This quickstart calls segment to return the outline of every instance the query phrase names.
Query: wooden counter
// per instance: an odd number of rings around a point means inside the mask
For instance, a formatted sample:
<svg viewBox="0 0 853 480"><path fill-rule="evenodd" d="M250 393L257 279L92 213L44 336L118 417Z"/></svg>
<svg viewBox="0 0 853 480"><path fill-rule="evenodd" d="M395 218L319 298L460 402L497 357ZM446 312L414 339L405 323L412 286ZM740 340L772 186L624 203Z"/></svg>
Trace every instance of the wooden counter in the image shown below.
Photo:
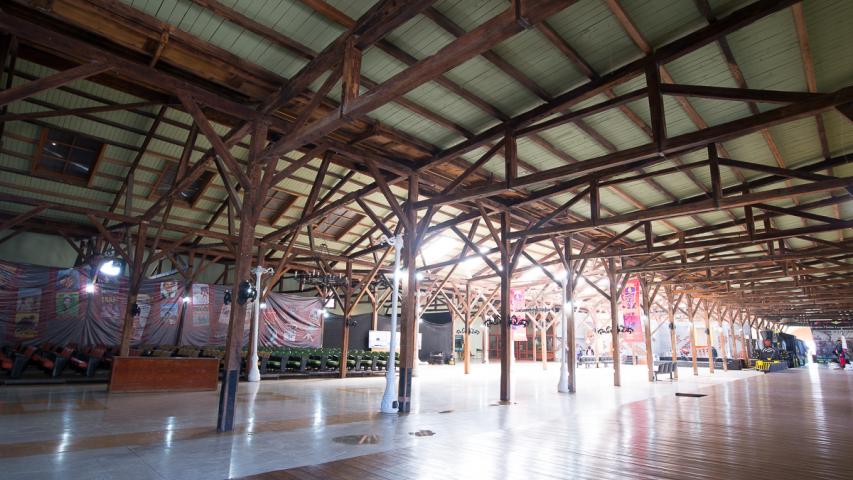
<svg viewBox="0 0 853 480"><path fill-rule="evenodd" d="M166 391L197 391L216 390L219 378L219 360L214 358L141 357L115 357L112 369L109 387L110 392L143 392Z"/></svg>

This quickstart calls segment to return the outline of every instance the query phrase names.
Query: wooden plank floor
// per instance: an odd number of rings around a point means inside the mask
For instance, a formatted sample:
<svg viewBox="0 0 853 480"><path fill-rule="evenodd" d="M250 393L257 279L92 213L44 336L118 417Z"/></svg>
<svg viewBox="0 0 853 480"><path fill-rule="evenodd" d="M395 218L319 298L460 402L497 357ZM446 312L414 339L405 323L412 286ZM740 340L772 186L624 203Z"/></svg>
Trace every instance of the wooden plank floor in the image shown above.
<svg viewBox="0 0 853 480"><path fill-rule="evenodd" d="M314 465L269 472L243 478L255 480L278 479L444 479L457 478L472 479L607 478L690 479L774 478L853 479L853 372L814 368L770 374L701 389L702 398L667 396L629 403L615 412L584 416L567 423L537 422L506 428L490 424L461 437L442 438L441 433L418 440L417 446Z"/></svg>

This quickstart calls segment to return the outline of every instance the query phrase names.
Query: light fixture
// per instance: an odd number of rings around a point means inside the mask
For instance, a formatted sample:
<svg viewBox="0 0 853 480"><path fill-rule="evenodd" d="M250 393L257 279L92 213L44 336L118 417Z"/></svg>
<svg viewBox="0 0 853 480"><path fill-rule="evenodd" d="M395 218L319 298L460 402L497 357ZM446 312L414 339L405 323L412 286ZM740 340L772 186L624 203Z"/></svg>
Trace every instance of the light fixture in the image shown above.
<svg viewBox="0 0 853 480"><path fill-rule="evenodd" d="M141 308L137 303L133 303L131 307L131 312L133 317L139 316L141 313Z"/></svg>
<svg viewBox="0 0 853 480"><path fill-rule="evenodd" d="M224 293L223 300L223 304L226 305L230 305L232 298L231 291L227 289Z"/></svg>
<svg viewBox="0 0 853 480"><path fill-rule="evenodd" d="M88 293L94 293L95 291L95 284L93 283L87 283L85 287L85 291Z"/></svg>
<svg viewBox="0 0 853 480"><path fill-rule="evenodd" d="M419 282L420 281L424 279L424 276L423 272L417 272L416 274L416 278Z"/></svg>
<svg viewBox="0 0 853 480"><path fill-rule="evenodd" d="M105 275L110 276L116 276L122 273L123 266L123 262L116 260L109 259L103 262L99 268L99 272Z"/></svg>
<svg viewBox="0 0 853 480"><path fill-rule="evenodd" d="M485 254L489 252L490 249L484 246L479 246L478 248L478 252L481 254Z"/></svg>
<svg viewBox="0 0 853 480"><path fill-rule="evenodd" d="M320 309L319 308L319 313L321 317L326 317L327 313L327 310L324 308Z"/></svg>
<svg viewBox="0 0 853 480"><path fill-rule="evenodd" d="M247 302L256 300L257 294L257 289L247 280L243 280L240 284L238 292L238 296L237 301L239 305L245 305Z"/></svg>
<svg viewBox="0 0 853 480"><path fill-rule="evenodd" d="M182 299L183 303L189 303L190 299L190 297L188 296L184 296Z"/></svg>
<svg viewBox="0 0 853 480"><path fill-rule="evenodd" d="M262 309L266 309L267 307L267 303L265 302L261 302L260 304L260 308Z"/></svg>

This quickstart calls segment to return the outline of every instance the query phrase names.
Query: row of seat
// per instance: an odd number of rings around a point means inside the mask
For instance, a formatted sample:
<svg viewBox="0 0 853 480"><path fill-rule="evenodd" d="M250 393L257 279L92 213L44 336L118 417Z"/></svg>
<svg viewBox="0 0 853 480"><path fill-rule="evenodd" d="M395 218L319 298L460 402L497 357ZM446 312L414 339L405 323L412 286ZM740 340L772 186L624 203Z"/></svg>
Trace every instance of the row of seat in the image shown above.
<svg viewBox="0 0 853 480"><path fill-rule="evenodd" d="M28 367L39 369L54 378L59 376L67 369L73 370L87 377L93 377L99 367L111 367L114 353L112 349L102 345L79 347L75 344L70 344L61 346L48 343L44 343L38 346L28 346L20 344L14 346L8 345L0 348L0 369L8 373L9 377L13 379L20 379Z"/></svg>
<svg viewBox="0 0 853 480"><path fill-rule="evenodd" d="M99 368L110 368L118 348L101 345L80 348L74 344L59 346L46 343L37 347L20 345L3 347L0 353L0 369L8 372L10 378L16 379L21 377L27 367L39 368L52 377L58 377L69 368L91 378ZM341 348L316 348L260 347L258 365L261 373L300 373L304 374L339 371L341 366ZM195 357L218 358L222 368L224 363L224 346L214 346L140 345L130 350L131 355L159 357ZM349 350L347 357L347 371L385 371L388 367L388 353L363 350ZM242 366L245 372L248 351L244 348L242 352ZM399 353L397 353L394 366L399 367Z"/></svg>

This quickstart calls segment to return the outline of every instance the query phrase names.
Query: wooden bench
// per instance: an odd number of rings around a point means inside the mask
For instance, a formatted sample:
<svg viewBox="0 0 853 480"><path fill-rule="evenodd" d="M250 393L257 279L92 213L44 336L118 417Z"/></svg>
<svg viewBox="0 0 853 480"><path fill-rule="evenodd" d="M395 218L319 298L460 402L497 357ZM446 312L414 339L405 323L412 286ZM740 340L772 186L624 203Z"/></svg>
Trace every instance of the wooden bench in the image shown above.
<svg viewBox="0 0 853 480"><path fill-rule="evenodd" d="M658 364L658 368L654 374L654 377L657 382L658 376L662 374L669 374L671 380L674 380L673 374L674 370L678 367L676 362L662 362Z"/></svg>

